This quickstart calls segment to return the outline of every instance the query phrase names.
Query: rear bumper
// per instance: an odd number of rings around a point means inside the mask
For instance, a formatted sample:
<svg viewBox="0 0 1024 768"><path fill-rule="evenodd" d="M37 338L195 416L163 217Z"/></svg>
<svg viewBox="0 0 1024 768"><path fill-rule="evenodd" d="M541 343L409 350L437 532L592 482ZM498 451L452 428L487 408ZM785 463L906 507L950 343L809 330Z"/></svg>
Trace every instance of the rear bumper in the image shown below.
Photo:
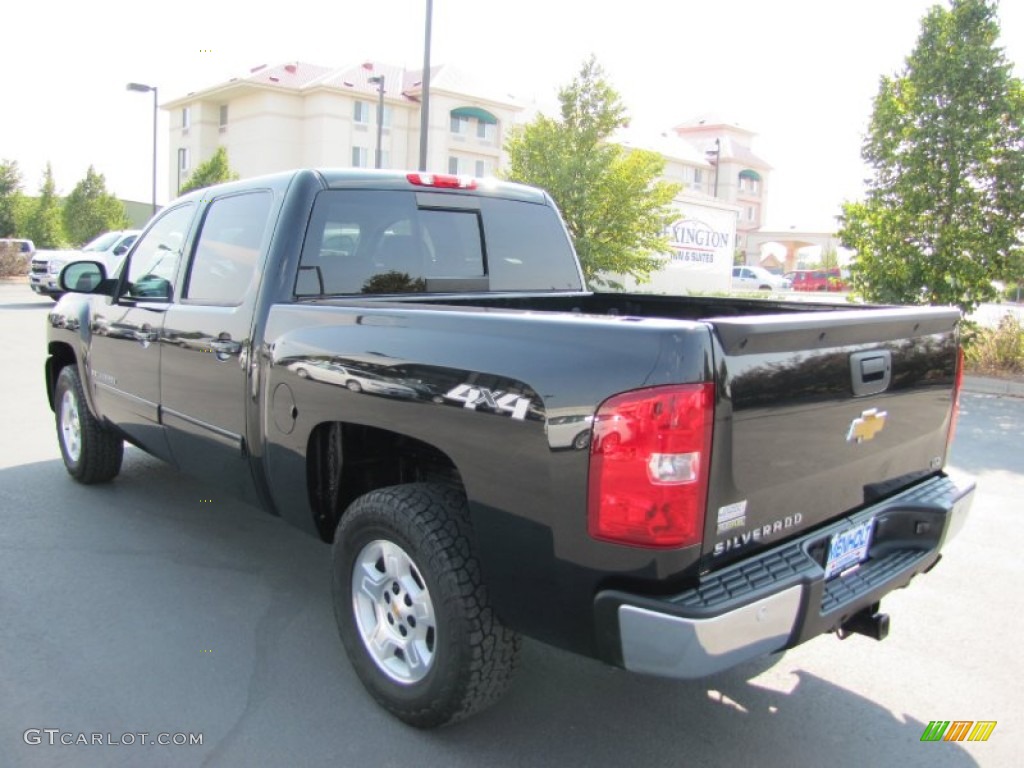
<svg viewBox="0 0 1024 768"><path fill-rule="evenodd" d="M631 671L681 679L701 678L769 652L790 648L824 632L835 630L854 614L874 604L891 591L906 586L916 574L929 570L940 558L940 549L960 531L974 495L974 482L938 476L800 538L731 565L704 578L699 588L666 598L650 598L617 591L599 592L594 605L600 635L619 647L605 647L605 655ZM830 535L873 518L876 522L868 559L855 569L826 582L824 564Z"/></svg>

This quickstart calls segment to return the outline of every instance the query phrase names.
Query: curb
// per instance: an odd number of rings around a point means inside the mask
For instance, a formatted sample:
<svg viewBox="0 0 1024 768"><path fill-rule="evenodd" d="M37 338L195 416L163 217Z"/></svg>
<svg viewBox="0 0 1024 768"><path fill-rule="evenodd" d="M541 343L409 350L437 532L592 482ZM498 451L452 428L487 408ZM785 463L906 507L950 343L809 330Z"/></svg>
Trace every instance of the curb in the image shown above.
<svg viewBox="0 0 1024 768"><path fill-rule="evenodd" d="M1000 378L966 375L963 379L963 387L962 391L975 394L997 395L1024 398L1024 382Z"/></svg>

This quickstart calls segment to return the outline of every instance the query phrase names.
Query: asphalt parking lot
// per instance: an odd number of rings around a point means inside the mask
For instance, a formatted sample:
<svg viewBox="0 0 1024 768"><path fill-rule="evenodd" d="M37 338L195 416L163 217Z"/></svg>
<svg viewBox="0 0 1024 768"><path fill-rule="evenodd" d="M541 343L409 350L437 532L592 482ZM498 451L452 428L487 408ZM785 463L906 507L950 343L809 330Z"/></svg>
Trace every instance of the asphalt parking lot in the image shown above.
<svg viewBox="0 0 1024 768"><path fill-rule="evenodd" d="M1024 580L1024 528L1019 517L1024 490L1024 399L965 394L953 464L980 481L972 515L938 567L883 603L893 622L887 641L822 637L775 659L756 662L706 680L684 683L643 678L528 641L517 680L505 700L473 720L439 731L422 733L398 723L373 704L348 665L335 629L329 593L328 547L129 448L121 476L109 486L87 488L75 485L63 470L42 382L45 316L52 302L34 297L25 284L0 284L0 664L0 766L100 765L109 766L408 766L993 765L1018 765L1024 713L1020 587ZM931 720L994 720L998 723L987 743L921 743L922 732ZM202 745L141 745L139 734L202 734ZM60 744L60 736L95 733L120 744Z"/></svg>

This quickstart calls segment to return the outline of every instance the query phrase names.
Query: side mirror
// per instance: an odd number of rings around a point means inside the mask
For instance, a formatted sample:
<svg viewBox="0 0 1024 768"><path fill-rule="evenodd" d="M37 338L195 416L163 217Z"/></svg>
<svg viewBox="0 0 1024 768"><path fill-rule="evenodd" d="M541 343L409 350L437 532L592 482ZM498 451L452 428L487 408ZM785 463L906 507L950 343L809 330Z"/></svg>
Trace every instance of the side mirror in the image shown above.
<svg viewBox="0 0 1024 768"><path fill-rule="evenodd" d="M129 246L123 244L116 247L113 251L113 255L118 256L125 254L128 250Z"/></svg>
<svg viewBox="0 0 1024 768"><path fill-rule="evenodd" d="M61 288L66 292L111 295L110 289L112 281L108 282L105 268L102 263L95 261L80 261L70 263L62 269L58 281Z"/></svg>

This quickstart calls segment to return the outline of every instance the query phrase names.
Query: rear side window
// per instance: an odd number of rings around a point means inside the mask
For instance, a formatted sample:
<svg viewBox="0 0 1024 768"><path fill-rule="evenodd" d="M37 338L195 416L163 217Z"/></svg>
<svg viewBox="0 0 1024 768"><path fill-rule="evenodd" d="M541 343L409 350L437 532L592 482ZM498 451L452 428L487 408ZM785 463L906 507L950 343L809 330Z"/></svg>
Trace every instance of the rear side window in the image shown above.
<svg viewBox="0 0 1024 768"><path fill-rule="evenodd" d="M532 203L471 196L405 191L330 190L319 194L305 238L296 288L298 296L496 290L526 290L579 289L580 282L566 236L553 209Z"/></svg>
<svg viewBox="0 0 1024 768"><path fill-rule="evenodd" d="M225 305L239 305L248 292L255 272L258 258L268 227L272 196L268 190L216 199L208 208L198 236L190 269L185 296L188 300Z"/></svg>

